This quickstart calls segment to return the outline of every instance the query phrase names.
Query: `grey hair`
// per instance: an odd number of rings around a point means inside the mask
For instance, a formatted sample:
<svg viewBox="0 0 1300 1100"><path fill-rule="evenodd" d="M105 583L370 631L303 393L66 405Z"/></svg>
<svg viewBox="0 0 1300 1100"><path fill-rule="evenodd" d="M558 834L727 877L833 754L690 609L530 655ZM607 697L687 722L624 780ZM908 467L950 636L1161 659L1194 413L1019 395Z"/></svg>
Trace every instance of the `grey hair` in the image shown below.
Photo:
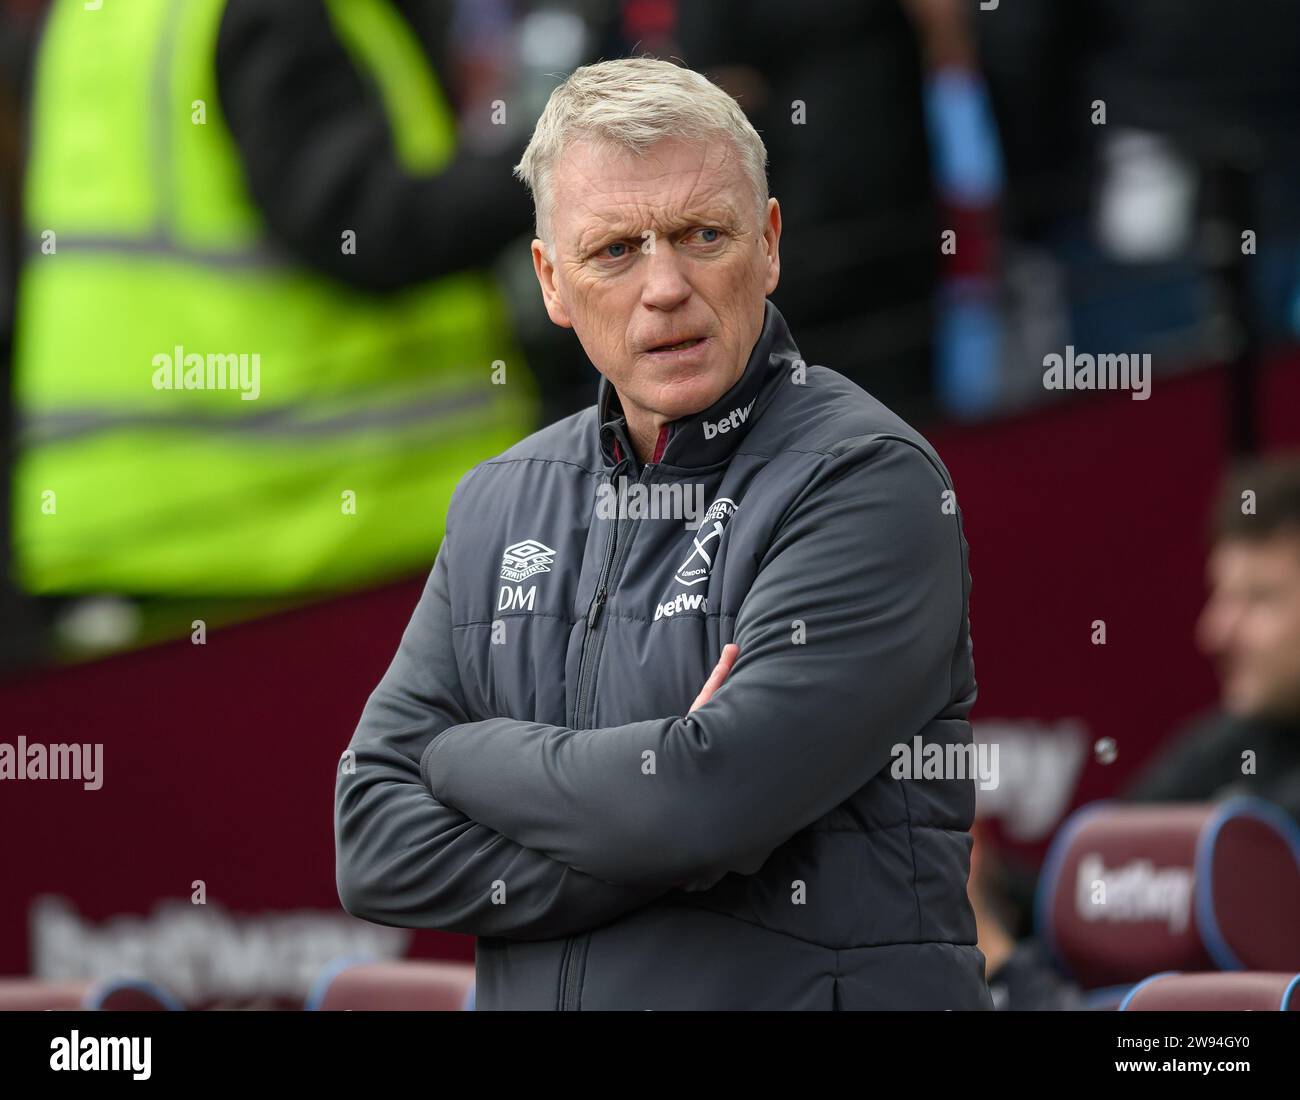
<svg viewBox="0 0 1300 1100"><path fill-rule="evenodd" d="M768 200L767 153L761 138L733 97L701 74L668 61L640 56L599 62L578 68L553 90L513 175L525 183L534 200L536 235L545 243L548 256L554 258L553 226L554 198L550 184L553 171L568 143L579 138L595 138L642 153L659 140L672 137L698 141L721 136L731 142L753 190L760 222Z"/></svg>

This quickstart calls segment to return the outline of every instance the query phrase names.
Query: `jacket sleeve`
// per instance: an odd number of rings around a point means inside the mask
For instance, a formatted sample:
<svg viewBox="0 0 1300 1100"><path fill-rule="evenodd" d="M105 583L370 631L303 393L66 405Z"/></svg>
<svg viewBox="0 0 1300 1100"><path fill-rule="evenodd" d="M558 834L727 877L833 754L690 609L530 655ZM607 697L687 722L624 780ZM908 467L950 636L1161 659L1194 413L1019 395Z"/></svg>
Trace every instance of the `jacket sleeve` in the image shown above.
<svg viewBox="0 0 1300 1100"><path fill-rule="evenodd" d="M785 514L739 609L733 636L741 652L728 678L710 701L688 717L669 717L598 729L578 730L500 718L458 726L432 741L422 763L434 795L511 838L610 882L670 884L757 871L776 847L833 809L888 765L895 744L908 744L932 718L964 718L975 695L974 677L953 678L968 669L966 652L958 652L968 590L964 540L947 476L912 444L888 436L848 442L826 460Z"/></svg>
<svg viewBox="0 0 1300 1100"><path fill-rule="evenodd" d="M389 669L367 702L335 781L336 882L343 908L354 915L380 924L519 939L551 939L591 928L638 907L663 891L614 885L581 872L538 851L531 850L439 802L424 784L419 767L420 754L433 737L468 720L452 649L445 542Z"/></svg>

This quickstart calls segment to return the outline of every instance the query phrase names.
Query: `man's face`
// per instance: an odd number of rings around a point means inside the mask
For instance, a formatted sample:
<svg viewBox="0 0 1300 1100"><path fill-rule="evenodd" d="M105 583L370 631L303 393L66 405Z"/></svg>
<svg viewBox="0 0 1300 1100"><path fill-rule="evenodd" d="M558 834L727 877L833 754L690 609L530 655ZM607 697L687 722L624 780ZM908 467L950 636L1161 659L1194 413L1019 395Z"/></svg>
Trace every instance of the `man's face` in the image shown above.
<svg viewBox="0 0 1300 1100"><path fill-rule="evenodd" d="M554 264L546 258L541 241L533 241L534 263L549 315L556 325L573 328L590 360L615 388L630 422L656 426L706 408L730 388L740 376L763 326L765 298L778 285L780 214L775 198L768 201L764 219L757 218L754 195L730 142L691 143L665 138L642 155L590 139L571 142L552 173ZM696 342L681 350L663 350L662 346L687 340Z"/></svg>
<svg viewBox="0 0 1300 1100"><path fill-rule="evenodd" d="M1202 649L1215 660L1221 680L1224 709L1241 717L1300 717L1300 532L1287 532L1259 541L1231 538L1220 541L1211 554L1208 567L1211 594L1197 624L1197 639Z"/></svg>

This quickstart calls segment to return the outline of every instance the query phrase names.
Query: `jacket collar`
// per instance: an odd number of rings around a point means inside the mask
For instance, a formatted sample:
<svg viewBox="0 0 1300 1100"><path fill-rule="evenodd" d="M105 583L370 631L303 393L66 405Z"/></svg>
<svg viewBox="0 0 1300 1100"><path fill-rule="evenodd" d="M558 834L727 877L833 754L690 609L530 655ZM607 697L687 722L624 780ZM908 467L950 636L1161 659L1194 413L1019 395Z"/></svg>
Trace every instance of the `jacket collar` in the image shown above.
<svg viewBox="0 0 1300 1100"><path fill-rule="evenodd" d="M660 434L655 461L670 466L691 469L716 465L729 459L770 402L779 384L788 377L790 363L801 358L782 316L770 299L766 301L763 327L741 375L734 385L708 408L666 424ZM600 448L607 467L611 467L629 456L633 469L639 469L616 390L602 374L598 388L597 417Z"/></svg>

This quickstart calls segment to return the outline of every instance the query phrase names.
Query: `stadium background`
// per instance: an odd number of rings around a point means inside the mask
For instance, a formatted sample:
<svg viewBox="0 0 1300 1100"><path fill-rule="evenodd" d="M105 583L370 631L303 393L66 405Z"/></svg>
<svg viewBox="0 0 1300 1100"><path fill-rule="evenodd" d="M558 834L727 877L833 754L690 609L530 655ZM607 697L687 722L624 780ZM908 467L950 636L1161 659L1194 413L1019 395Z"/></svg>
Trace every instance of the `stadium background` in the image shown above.
<svg viewBox="0 0 1300 1100"><path fill-rule="evenodd" d="M499 156L480 120L494 93L534 103L548 71L639 49L728 75L738 89L762 71L778 104L795 87L853 147L838 164L807 156L828 129L791 139L768 123L774 190L785 211L783 286L775 296L808 358L848 372L927 432L957 484L971 550L976 736L1002 745L1002 788L980 804L985 839L1031 875L1058 825L1074 808L1114 793L1217 696L1214 675L1191 638L1205 594L1205 513L1233 457L1300 449L1300 205L1285 183L1300 178L1296 89L1264 79L1258 95L1233 98L1254 51L1288 38L1285 8L1262 2L1223 45L1223 15L1213 3L1152 4L1145 21L1110 3L1082 4L1059 26L1044 3L984 12L977 3L870 3L841 25L842 6L815 4L781 51L781 16L768 5L711 4L704 19L671 2L501 3L398 5L444 62L466 146ZM295 1003L304 981L339 951L471 960L472 940L431 932L372 934L338 909L330 828L334 765L412 610L428 566L376 575L348 589L229 599L92 592L6 593L0 727L6 739L105 743L105 786L90 793L71 783L6 783L0 797L4 905L0 907L0 974L61 976L130 966L131 952L150 952L149 975L220 1003ZM1123 243L1125 176L1105 173L1110 126L1164 136L1198 197L1179 235ZM543 398L538 425L591 401L597 380L572 341L539 323L523 233L496 272L511 293L521 342ZM45 4L5 0L6 160L11 218L6 263L19 271L24 92ZM1065 347L1154 354L1153 399L1135 402L1127 392L1051 394L1041 388L1041 353ZM221 924L131 924L189 902L198 880ZM835 93L836 63L854 65L869 55L879 86ZM1260 227L1258 255L1210 247L1243 224ZM1101 194L1120 204L1108 246L1095 231ZM943 227L969 243L948 257L933 246ZM1178 64L1148 43L1158 31L1178 44ZM265 924L266 915L305 914L288 933ZM1088 123L1099 95L1111 114L1104 127ZM839 50L804 54L840 28ZM209 624L205 646L190 643L193 619ZM1107 644L1091 644L1093 620L1106 620ZM853 242L827 261L826 240ZM1102 737L1115 740L1114 758L1095 748ZM847 198L825 199L832 176Z"/></svg>

